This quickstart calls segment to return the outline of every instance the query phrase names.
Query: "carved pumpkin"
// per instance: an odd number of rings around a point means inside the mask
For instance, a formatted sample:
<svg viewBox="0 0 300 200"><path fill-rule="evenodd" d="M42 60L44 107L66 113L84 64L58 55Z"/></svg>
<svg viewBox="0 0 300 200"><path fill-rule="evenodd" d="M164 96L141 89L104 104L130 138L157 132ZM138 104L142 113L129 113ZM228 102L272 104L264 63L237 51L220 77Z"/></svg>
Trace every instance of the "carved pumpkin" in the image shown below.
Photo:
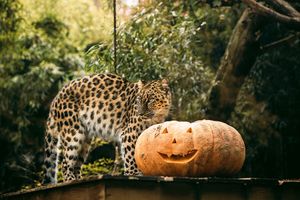
<svg viewBox="0 0 300 200"><path fill-rule="evenodd" d="M191 123L187 122L170 121L151 126L142 133L137 140L135 152L135 157L137 165L144 175L180 176L200 176L223 175L230 175L236 173L242 168L245 158L245 145L239 133L232 127L222 122L207 120L202 120Z"/></svg>

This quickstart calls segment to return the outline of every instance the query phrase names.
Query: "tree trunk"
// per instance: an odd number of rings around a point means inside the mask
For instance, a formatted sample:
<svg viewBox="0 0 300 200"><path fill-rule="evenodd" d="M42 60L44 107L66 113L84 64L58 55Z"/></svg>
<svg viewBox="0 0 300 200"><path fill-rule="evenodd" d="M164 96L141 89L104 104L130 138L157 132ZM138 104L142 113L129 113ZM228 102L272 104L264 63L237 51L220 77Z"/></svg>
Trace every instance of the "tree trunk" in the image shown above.
<svg viewBox="0 0 300 200"><path fill-rule="evenodd" d="M207 116L211 119L226 121L229 117L235 106L237 97L241 87L252 66L254 65L256 58L259 52L259 46L256 34L264 20L249 9L245 9L237 24L234 29L226 50L217 73L214 84L211 89L209 96L209 103L207 112Z"/></svg>

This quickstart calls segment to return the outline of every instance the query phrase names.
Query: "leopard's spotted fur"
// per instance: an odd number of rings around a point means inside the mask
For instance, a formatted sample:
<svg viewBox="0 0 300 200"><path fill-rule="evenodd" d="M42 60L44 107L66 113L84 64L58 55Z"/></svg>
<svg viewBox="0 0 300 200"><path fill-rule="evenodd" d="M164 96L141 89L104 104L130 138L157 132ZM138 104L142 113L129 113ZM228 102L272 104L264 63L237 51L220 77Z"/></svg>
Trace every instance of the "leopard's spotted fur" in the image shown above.
<svg viewBox="0 0 300 200"><path fill-rule="evenodd" d="M107 140L114 140L121 143L122 157L124 164L125 175L135 175L139 174L134 158L134 151L137 138L142 131L151 125L163 122L169 112L171 101L171 95L166 80L153 81L146 84L141 82L135 83L131 83L113 74L98 74L96 75L86 76L81 79L71 81L69 84L65 85L52 102L47 123L45 142L45 176L44 183L56 183L58 160L60 152L62 156L62 170L64 181L74 180L80 178L80 169L88 154L91 140L95 136L103 138Z"/></svg>

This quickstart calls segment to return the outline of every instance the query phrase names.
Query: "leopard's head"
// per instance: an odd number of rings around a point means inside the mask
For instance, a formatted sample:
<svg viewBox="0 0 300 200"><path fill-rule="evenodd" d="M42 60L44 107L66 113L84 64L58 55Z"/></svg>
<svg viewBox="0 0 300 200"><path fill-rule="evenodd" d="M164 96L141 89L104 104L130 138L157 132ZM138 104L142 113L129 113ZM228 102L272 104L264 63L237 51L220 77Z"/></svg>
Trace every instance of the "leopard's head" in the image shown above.
<svg viewBox="0 0 300 200"><path fill-rule="evenodd" d="M163 79L164 80L159 80L150 82L145 84L140 81L138 84L139 86L139 94L137 98L137 102L139 115L145 118L151 119L155 123L162 123L169 113L169 112L171 105L171 95L170 88L169 88L167 80Z"/></svg>

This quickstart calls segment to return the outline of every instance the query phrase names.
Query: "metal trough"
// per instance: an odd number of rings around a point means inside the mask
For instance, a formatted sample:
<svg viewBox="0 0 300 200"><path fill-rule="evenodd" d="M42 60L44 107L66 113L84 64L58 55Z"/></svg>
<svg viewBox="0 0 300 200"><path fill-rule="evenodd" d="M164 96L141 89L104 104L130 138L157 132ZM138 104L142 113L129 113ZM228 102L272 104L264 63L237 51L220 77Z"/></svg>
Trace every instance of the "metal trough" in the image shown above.
<svg viewBox="0 0 300 200"><path fill-rule="evenodd" d="M199 200L289 200L300 200L300 180L286 180L251 178L189 178L185 177L181 178L175 177L149 177L145 176L141 177L113 176L105 175L104 176L94 177L68 183L64 183L36 188L24 191L20 191L1 195L0 199L19 200L91 200L174 200L178 199Z"/></svg>

